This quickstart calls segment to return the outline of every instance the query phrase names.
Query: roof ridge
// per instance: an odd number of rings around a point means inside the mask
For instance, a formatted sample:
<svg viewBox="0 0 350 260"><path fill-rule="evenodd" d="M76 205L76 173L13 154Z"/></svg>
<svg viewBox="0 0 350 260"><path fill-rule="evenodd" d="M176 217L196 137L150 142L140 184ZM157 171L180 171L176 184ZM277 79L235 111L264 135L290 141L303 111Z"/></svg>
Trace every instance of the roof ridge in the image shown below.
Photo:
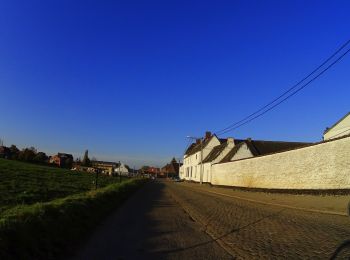
<svg viewBox="0 0 350 260"><path fill-rule="evenodd" d="M335 127L337 125L344 119L349 115L350 115L350 112L349 112L341 118L335 123L330 127L325 130L324 133L325 134Z"/></svg>

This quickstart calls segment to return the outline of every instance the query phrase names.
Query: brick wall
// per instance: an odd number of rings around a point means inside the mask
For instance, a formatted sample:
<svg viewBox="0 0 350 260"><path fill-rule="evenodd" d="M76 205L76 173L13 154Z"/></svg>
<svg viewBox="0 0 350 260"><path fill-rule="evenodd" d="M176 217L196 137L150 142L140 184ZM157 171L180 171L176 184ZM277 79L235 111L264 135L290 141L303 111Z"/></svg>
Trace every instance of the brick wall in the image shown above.
<svg viewBox="0 0 350 260"><path fill-rule="evenodd" d="M212 167L212 184L256 188L293 189L350 189L350 137L340 139L303 148L275 154L247 159L221 164L214 164Z"/></svg>

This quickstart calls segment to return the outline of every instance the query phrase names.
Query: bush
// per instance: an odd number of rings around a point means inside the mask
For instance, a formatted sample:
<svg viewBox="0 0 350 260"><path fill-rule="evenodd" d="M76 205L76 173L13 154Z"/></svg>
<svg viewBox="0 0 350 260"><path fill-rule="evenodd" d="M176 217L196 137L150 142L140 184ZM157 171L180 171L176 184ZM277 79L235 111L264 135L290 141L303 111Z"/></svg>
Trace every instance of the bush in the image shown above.
<svg viewBox="0 0 350 260"><path fill-rule="evenodd" d="M124 200L142 184L146 181L142 179L134 179L118 184L113 184L97 190L75 195L45 203L39 203L29 206L18 206L7 211L0 217L0 259L26 259L30 258L41 259L54 259L59 257L62 253L67 251L71 245L75 245L79 239L88 234L92 227L97 224L99 220L113 209Z"/></svg>

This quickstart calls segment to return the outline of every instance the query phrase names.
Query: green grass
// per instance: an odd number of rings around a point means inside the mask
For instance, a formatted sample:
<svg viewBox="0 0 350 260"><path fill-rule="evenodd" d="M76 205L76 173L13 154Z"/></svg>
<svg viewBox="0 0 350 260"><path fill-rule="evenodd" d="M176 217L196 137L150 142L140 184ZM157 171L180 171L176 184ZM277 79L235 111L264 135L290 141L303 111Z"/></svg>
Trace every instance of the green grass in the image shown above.
<svg viewBox="0 0 350 260"><path fill-rule="evenodd" d="M49 202L13 207L0 217L0 259L54 259L63 258L73 252L77 242L82 240L100 220L121 203L144 183L146 179L132 179L117 184L113 184L97 190L69 196L65 198L57 199Z"/></svg>
<svg viewBox="0 0 350 260"><path fill-rule="evenodd" d="M0 159L0 216L7 210L19 205L29 205L38 202L47 202L58 198L62 198L74 194L85 192L95 188L95 174L89 173L78 172L57 168L32 164L16 161ZM119 182L119 178L99 175L98 182L98 187L104 187L113 183Z"/></svg>
<svg viewBox="0 0 350 260"><path fill-rule="evenodd" d="M98 222L126 199L146 181L145 179L125 179L119 184L119 178L100 175L98 180L99 188L95 191L95 175L90 173L84 173L15 161L0 159L0 259L53 259L62 258L72 252L79 242L89 235Z"/></svg>

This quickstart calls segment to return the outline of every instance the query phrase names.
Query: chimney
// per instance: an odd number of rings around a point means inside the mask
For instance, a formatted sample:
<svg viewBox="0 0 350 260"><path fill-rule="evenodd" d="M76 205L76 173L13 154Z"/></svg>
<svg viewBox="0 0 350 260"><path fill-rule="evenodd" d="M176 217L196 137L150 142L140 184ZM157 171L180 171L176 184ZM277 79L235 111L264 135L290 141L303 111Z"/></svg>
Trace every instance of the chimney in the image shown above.
<svg viewBox="0 0 350 260"><path fill-rule="evenodd" d="M227 145L230 147L234 147L235 146L234 142L234 138L230 137L228 138L227 139Z"/></svg>
<svg viewBox="0 0 350 260"><path fill-rule="evenodd" d="M212 135L210 131L206 131L205 134L205 139L209 139Z"/></svg>

